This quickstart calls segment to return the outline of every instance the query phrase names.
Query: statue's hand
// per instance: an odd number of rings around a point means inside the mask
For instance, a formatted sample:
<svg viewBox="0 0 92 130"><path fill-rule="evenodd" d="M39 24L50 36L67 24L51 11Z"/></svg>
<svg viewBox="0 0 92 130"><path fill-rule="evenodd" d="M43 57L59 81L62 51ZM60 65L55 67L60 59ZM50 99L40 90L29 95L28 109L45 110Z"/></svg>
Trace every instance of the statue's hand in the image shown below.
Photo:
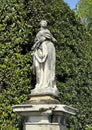
<svg viewBox="0 0 92 130"><path fill-rule="evenodd" d="M31 49L33 51L35 47L34 44Z"/></svg>
<svg viewBox="0 0 92 130"><path fill-rule="evenodd" d="M47 39L45 37L41 37L40 40L41 43L45 41Z"/></svg>
<svg viewBox="0 0 92 130"><path fill-rule="evenodd" d="M53 39L53 42L57 42L57 40L53 37L52 41Z"/></svg>

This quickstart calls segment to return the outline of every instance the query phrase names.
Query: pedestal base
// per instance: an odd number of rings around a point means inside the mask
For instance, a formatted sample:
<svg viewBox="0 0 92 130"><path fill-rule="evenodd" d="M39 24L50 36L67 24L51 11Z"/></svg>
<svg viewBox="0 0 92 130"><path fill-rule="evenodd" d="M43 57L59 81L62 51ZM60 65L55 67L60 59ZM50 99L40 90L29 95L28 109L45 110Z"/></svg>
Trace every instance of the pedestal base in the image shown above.
<svg viewBox="0 0 92 130"><path fill-rule="evenodd" d="M64 130L66 128L62 127L61 129L61 126L58 126L60 125L55 123L51 124L37 124L25 123L24 130Z"/></svg>
<svg viewBox="0 0 92 130"><path fill-rule="evenodd" d="M56 99L54 96L50 95L38 95L40 96L31 95L31 97L27 102L26 100L25 104L60 104L59 99L58 101L58 96Z"/></svg>
<svg viewBox="0 0 92 130"><path fill-rule="evenodd" d="M22 105L17 105L13 106L13 111L20 115L24 117L24 130L65 130L66 128L66 119L69 114L75 115L76 113L76 109L73 108L65 105L57 104L20 104Z"/></svg>

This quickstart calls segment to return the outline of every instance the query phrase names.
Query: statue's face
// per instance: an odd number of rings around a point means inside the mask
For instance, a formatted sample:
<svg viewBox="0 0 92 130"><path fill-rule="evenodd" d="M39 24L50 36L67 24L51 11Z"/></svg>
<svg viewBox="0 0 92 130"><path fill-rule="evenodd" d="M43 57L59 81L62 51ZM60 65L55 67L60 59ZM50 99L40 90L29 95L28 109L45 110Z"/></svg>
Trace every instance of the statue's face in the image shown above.
<svg viewBox="0 0 92 130"><path fill-rule="evenodd" d="M44 20L42 20L40 24L42 25L40 26L46 28L47 26L47 22Z"/></svg>

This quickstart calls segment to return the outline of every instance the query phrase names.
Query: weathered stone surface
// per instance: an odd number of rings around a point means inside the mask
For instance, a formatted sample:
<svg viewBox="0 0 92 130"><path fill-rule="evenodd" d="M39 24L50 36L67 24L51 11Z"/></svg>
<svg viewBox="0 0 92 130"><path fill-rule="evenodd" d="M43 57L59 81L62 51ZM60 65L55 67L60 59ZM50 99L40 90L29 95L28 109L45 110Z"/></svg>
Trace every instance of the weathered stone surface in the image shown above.
<svg viewBox="0 0 92 130"><path fill-rule="evenodd" d="M13 111L17 113L19 115L23 116L24 118L24 130L65 130L66 128L66 120L67 116L71 114L71 115L75 115L76 113L76 109L73 108L65 105L57 104L20 104L22 105L17 105L13 106Z"/></svg>
<svg viewBox="0 0 92 130"><path fill-rule="evenodd" d="M31 90L31 96L40 96L45 95L43 96L48 95L55 97L58 97L59 92L58 92L57 88L53 88L49 87L51 88L43 88L35 89Z"/></svg>
<svg viewBox="0 0 92 130"><path fill-rule="evenodd" d="M20 105L14 105L13 107L13 111L23 116L27 116L31 115L29 116L35 115L39 115L39 116L43 114L46 114L46 112L48 116L48 114L52 115L50 114L54 113L54 115L62 115L62 113L70 114L75 115L76 113L76 109L73 108L66 105L56 104L43 104L45 105L41 104L36 104L38 105L30 104L22 104Z"/></svg>
<svg viewBox="0 0 92 130"><path fill-rule="evenodd" d="M63 130L65 129L60 129L60 127L57 123L51 124L35 124L25 123L24 130Z"/></svg>
<svg viewBox="0 0 92 130"><path fill-rule="evenodd" d="M32 96L31 96L30 100L28 100L24 103L27 104L60 104L60 103L57 97L46 95L36 95L38 96L34 95Z"/></svg>

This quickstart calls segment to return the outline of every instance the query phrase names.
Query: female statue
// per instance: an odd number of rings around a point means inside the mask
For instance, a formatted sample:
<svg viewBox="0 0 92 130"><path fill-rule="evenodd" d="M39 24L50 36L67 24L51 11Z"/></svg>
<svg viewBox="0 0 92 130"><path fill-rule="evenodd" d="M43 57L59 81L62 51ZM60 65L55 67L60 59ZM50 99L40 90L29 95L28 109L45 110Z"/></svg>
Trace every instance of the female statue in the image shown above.
<svg viewBox="0 0 92 130"><path fill-rule="evenodd" d="M56 88L55 79L55 56L56 58L55 53L55 49L53 43L53 42L57 41L55 39L47 28L47 22L44 20L43 19L40 23L41 27L39 32L37 34L35 39L35 43L32 48L33 52L33 65L34 71L36 75L36 84L35 89L46 88Z"/></svg>

